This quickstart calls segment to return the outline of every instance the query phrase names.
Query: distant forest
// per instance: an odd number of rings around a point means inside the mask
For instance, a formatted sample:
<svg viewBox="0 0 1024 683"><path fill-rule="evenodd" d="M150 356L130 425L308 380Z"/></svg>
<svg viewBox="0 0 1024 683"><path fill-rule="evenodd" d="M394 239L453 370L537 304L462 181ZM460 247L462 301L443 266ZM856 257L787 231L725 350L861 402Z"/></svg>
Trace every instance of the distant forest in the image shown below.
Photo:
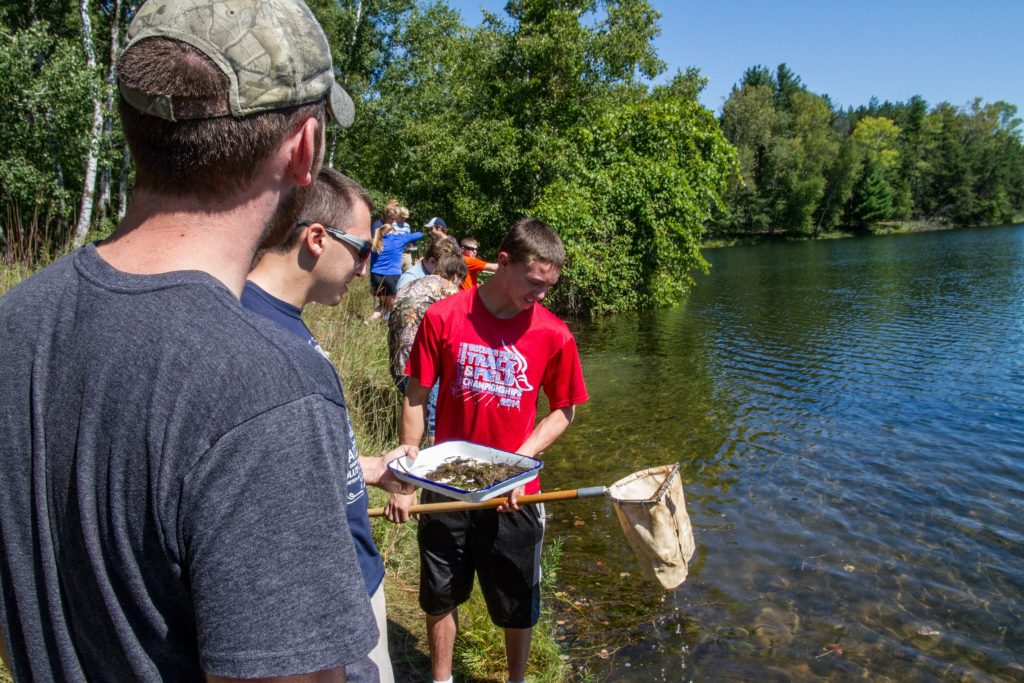
<svg viewBox="0 0 1024 683"><path fill-rule="evenodd" d="M845 110L834 107L827 96L812 93L784 63L774 71L759 65L747 70L724 104L720 121L725 136L738 152L742 181L732 184L726 198L727 210L713 223L713 233L742 231L767 232L778 230L813 235L840 227L865 229L882 221L918 220L961 226L1005 223L1020 217L1024 208L1024 150L1016 107L1005 102L985 103L978 99L961 108L945 102L932 106L916 95L905 102L876 102Z"/></svg>
<svg viewBox="0 0 1024 683"><path fill-rule="evenodd" d="M331 42L337 77L357 101L357 123L349 129L328 128L328 164L364 183L378 203L394 196L411 209L413 223L442 215L458 236L474 234L487 255L516 218L533 214L553 224L567 245L568 262L551 304L567 313L596 314L673 303L690 287L690 273L705 265L699 249L708 238L755 233L819 234L840 229L866 230L889 221L919 220L960 226L1006 222L1024 214L1024 150L1017 110L1007 103L930 104L918 98L838 110L825 95L812 93L789 68L753 66L741 75L718 117L697 101L706 83L696 67L676 74L664 86L651 84L666 68L653 47L660 17L647 0L510 0L502 14L486 14L480 27L468 27L443 0L308 0ZM117 121L113 68L138 0L0 0L0 150L0 248L6 261L43 262L71 246L110 232L124 211L132 183L131 161Z"/></svg>

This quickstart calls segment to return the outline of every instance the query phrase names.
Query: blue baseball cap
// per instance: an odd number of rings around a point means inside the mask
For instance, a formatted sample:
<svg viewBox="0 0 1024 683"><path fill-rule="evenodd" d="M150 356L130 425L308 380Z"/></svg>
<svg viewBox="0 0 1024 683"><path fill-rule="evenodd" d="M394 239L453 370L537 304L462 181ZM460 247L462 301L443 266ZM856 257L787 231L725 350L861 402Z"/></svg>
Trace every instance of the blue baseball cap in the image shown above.
<svg viewBox="0 0 1024 683"><path fill-rule="evenodd" d="M424 224L424 227L430 228L437 227L443 228L447 228L445 221L441 218L437 217L432 217L428 222Z"/></svg>

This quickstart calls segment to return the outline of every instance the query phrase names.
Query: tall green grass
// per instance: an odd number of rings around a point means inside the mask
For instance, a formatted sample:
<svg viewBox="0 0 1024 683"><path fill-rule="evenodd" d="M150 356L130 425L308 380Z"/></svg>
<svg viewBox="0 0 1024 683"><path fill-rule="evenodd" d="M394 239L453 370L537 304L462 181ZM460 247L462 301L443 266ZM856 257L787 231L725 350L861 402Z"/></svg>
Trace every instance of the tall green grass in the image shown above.
<svg viewBox="0 0 1024 683"><path fill-rule="evenodd" d="M4 294L11 288L23 280L32 272L29 267L20 262L16 262L9 264L4 264L0 270L0 297Z"/></svg>

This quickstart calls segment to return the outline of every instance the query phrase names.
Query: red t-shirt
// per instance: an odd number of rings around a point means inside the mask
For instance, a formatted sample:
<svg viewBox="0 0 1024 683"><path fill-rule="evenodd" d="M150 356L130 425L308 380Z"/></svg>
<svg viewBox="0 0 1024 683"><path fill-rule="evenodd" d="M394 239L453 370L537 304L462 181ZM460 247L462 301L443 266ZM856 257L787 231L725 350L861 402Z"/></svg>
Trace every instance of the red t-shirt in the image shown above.
<svg viewBox="0 0 1024 683"><path fill-rule="evenodd" d="M566 324L538 303L509 319L499 319L489 312L474 287L437 302L426 311L412 348L405 373L429 388L440 377L440 388L436 415L435 442L464 440L516 453L532 432L536 423L538 399L542 387L552 410L573 406L588 400L575 339ZM526 495L540 490L538 477L526 485Z"/></svg>
<svg viewBox="0 0 1024 683"><path fill-rule="evenodd" d="M475 257L463 256L467 267L467 276L460 286L460 290L466 290L477 286L478 282L478 274L486 269L487 262Z"/></svg>

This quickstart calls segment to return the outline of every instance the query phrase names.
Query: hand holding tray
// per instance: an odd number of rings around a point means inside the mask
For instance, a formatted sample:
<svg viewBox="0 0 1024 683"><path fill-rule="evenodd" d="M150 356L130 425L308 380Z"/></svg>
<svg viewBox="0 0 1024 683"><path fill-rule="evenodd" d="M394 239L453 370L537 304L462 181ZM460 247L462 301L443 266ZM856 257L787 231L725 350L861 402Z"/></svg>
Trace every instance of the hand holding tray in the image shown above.
<svg viewBox="0 0 1024 683"><path fill-rule="evenodd" d="M405 456L392 461L388 466L396 477L406 482L457 500L468 502L481 502L508 492L536 477L544 462L534 458L464 441L451 441L421 450L416 458L411 461ZM434 481L427 476L440 465L462 458L484 463L509 463L526 469L521 472L487 487L475 490L466 490L448 483Z"/></svg>

